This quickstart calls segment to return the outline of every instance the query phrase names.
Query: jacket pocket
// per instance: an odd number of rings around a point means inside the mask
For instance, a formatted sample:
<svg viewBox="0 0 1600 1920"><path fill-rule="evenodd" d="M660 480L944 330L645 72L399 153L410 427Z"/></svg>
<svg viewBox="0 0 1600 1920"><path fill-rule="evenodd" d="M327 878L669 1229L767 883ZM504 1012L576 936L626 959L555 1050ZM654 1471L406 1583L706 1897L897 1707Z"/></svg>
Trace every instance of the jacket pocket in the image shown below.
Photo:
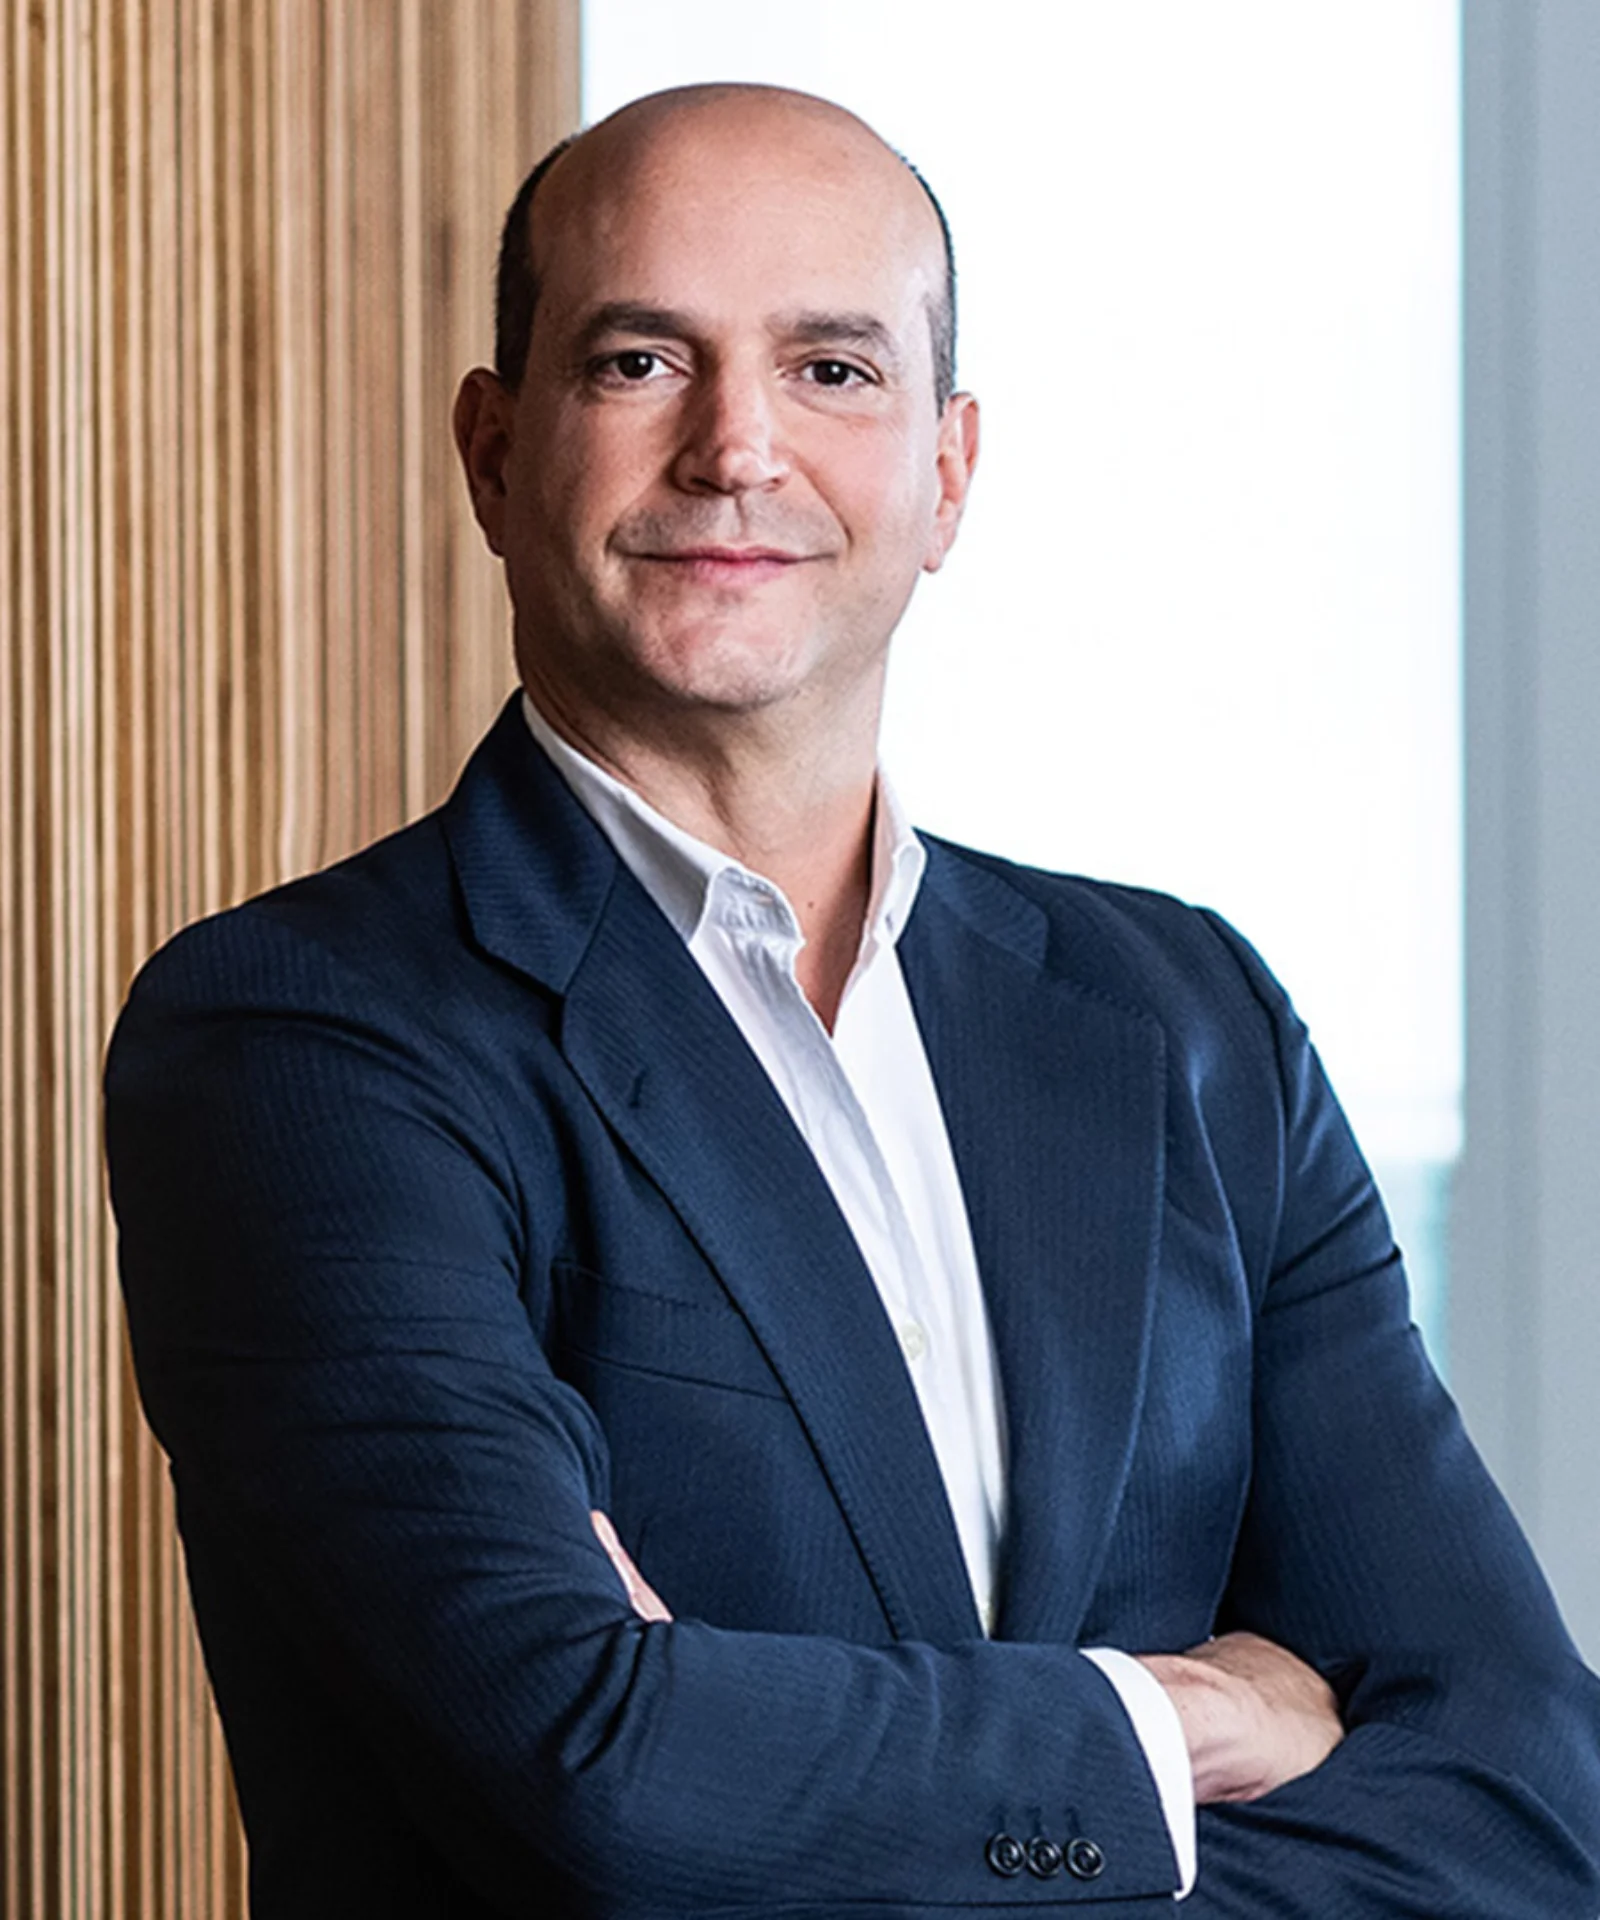
<svg viewBox="0 0 1600 1920"><path fill-rule="evenodd" d="M784 1399L788 1397L745 1320L733 1307L715 1301L693 1302L614 1283L572 1263L556 1262L551 1269L553 1311L548 1335L552 1360L560 1372L562 1352L658 1376Z"/></svg>

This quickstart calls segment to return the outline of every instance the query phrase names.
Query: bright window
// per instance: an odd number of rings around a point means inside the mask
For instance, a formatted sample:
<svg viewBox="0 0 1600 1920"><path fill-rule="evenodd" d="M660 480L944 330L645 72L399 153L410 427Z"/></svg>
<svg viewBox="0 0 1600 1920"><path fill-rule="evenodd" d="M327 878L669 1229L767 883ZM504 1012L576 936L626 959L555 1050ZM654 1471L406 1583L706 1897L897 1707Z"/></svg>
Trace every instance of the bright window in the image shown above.
<svg viewBox="0 0 1600 1920"><path fill-rule="evenodd" d="M917 819L933 829L1042 864L1154 885L1220 908L1250 936L1295 994L1383 1184L1412 1268L1420 1319L1440 1351L1443 1197L1459 1141L1461 1066L1459 631L1459 24L1456 1L1123 0L969 6L918 0L817 0L800 15L739 0L589 0L585 8L585 117L660 86L711 78L772 80L826 94L858 111L925 171L951 216L961 273L961 379L984 403L984 461L963 536L943 576L924 584L898 641L885 753Z"/></svg>

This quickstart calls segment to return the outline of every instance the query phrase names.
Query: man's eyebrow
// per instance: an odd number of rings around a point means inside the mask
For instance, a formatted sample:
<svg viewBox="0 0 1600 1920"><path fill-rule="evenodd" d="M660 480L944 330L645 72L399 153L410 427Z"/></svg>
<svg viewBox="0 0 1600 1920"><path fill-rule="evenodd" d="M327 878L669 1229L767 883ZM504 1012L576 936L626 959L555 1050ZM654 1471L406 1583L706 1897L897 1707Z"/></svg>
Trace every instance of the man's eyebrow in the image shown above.
<svg viewBox="0 0 1600 1920"><path fill-rule="evenodd" d="M775 330L785 341L798 345L834 345L866 351L898 372L902 364L903 356L894 334L880 319L868 312L807 312L779 318Z"/></svg>
<svg viewBox="0 0 1600 1920"><path fill-rule="evenodd" d="M697 330L693 317L685 312L638 302L618 301L603 304L587 316L577 334L575 344L579 353L586 351L608 335L627 334L680 340L690 338Z"/></svg>
<svg viewBox="0 0 1600 1920"><path fill-rule="evenodd" d="M904 358L891 329L870 312L808 310L775 318L771 331L787 344L802 346L837 346L869 353L899 372ZM575 351L581 356L607 337L619 334L673 340L689 340L704 331L704 323L685 311L631 301L615 301L602 304L586 317L575 338Z"/></svg>

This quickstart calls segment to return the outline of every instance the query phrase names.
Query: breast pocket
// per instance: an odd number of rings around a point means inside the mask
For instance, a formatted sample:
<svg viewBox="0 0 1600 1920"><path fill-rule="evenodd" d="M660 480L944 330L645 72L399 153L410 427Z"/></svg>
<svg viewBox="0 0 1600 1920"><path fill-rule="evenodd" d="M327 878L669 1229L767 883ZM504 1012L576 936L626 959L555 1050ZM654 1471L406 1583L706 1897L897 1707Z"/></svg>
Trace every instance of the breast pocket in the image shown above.
<svg viewBox="0 0 1600 1920"><path fill-rule="evenodd" d="M562 1373L586 1374L595 1363L661 1378L780 1399L788 1397L746 1322L732 1306L716 1300L693 1301L615 1283L577 1265L563 1262L552 1267L552 1314L548 1338L552 1362Z"/></svg>

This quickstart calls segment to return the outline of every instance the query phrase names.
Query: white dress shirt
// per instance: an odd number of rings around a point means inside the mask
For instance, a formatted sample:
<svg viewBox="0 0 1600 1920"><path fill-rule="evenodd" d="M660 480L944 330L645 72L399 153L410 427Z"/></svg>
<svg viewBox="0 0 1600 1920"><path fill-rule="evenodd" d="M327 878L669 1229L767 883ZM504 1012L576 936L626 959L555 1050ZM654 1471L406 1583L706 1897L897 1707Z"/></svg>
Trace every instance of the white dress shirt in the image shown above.
<svg viewBox="0 0 1600 1920"><path fill-rule="evenodd" d="M860 948L830 1035L798 984L795 964L805 940L792 907L776 884L683 831L558 735L524 695L526 722L575 795L685 943L772 1081L825 1178L856 1240L897 1338L937 1458L984 1633L994 1628L996 1573L1005 1514L1005 1453L1002 1389L964 1200L936 1089L895 948L920 886L927 855L880 776L868 905ZM1194 1801L1187 1750L1176 1710L1158 1681L1125 1653L1085 1649L1115 1689L1135 1728L1155 1779L1186 1894L1195 1875Z"/></svg>

